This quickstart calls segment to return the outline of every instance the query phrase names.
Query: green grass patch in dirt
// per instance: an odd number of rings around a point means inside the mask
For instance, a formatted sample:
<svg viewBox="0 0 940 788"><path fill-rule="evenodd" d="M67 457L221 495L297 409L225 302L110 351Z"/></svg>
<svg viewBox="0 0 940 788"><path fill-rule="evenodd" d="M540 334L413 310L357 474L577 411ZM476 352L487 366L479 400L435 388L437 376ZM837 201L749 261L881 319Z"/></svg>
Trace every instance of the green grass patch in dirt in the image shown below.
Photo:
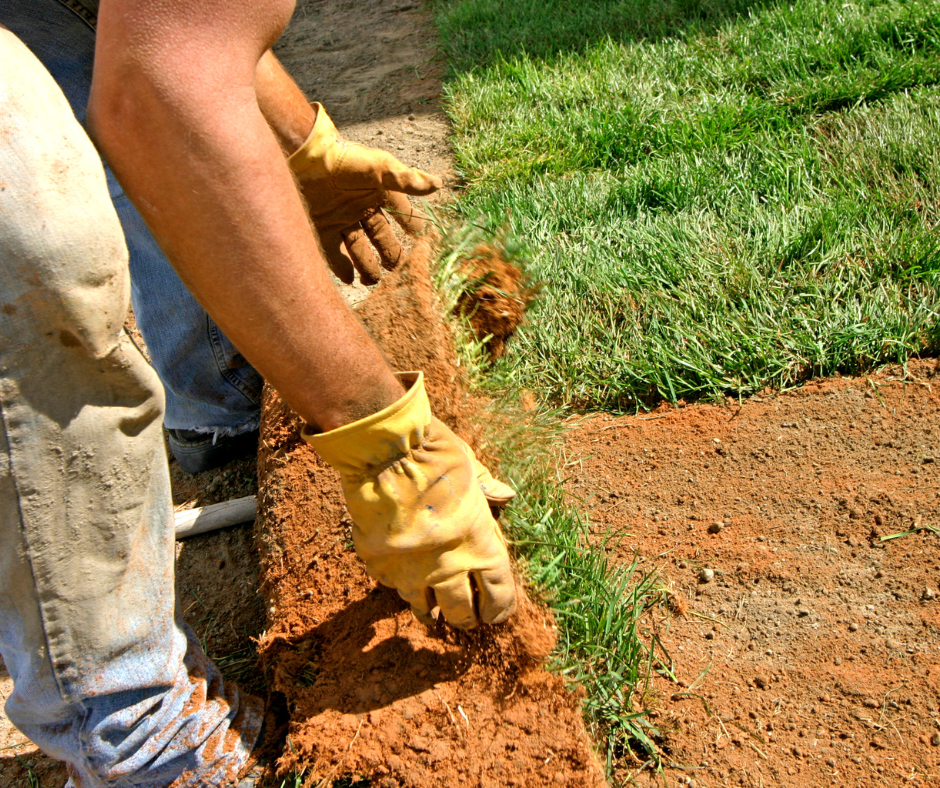
<svg viewBox="0 0 940 788"><path fill-rule="evenodd" d="M461 215L525 240L532 260L528 273L543 284L542 297L497 372L508 385L536 390L554 404L615 410L642 407L658 400L748 394L769 386L786 387L814 375L861 371L915 354L937 352L940 297L940 7L934 2L799 0L793 3L651 2L539 3L517 0L434 0L441 37L452 70L446 91L458 166L467 184L456 205Z"/></svg>

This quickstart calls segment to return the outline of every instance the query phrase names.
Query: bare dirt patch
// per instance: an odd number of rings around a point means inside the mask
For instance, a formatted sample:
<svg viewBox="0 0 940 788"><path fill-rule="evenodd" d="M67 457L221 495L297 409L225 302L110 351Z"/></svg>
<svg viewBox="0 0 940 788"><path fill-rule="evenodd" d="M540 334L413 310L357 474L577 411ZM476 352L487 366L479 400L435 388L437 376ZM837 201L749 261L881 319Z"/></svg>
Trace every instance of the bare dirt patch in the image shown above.
<svg viewBox="0 0 940 788"><path fill-rule="evenodd" d="M617 540L606 546L625 562L637 554L649 569L659 569L686 616L655 617L648 625L663 641L679 684L657 675L646 700L662 733L661 746L676 769L666 769L670 782L692 780L699 786L853 786L933 784L940 770L940 535L924 530L883 542L882 537L940 523L940 392L936 361L922 361L888 374L813 382L794 392L720 406L698 405L635 417L594 416L578 421L567 437L568 492L587 506L598 537L609 530ZM638 784L661 783L658 777L642 771Z"/></svg>

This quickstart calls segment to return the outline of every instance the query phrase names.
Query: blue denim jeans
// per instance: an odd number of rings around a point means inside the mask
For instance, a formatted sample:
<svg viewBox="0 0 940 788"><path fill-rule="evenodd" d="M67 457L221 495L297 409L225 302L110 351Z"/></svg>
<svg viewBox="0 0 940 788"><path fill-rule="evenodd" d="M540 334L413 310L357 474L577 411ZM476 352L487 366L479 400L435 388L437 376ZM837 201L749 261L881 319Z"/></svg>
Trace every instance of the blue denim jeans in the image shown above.
<svg viewBox="0 0 940 788"><path fill-rule="evenodd" d="M130 298L127 251L99 157L49 72L14 34L0 27L0 562L0 656L15 685L3 708L12 723L48 754L68 763L73 785L85 788L226 788L233 784L260 729L260 704L223 680L182 620L174 593L174 533L168 469L161 428L164 396L158 377L122 329ZM0 0L4 17L13 0Z"/></svg>
<svg viewBox="0 0 940 788"><path fill-rule="evenodd" d="M131 296L136 321L166 393L165 427L224 435L235 435L258 427L263 379L236 349L188 291L148 231L146 225L110 171L106 168L108 187L123 228L130 258ZM90 88L96 35L89 25L56 0L0 0L0 22L24 42L46 67L65 94L77 119L84 126Z"/></svg>

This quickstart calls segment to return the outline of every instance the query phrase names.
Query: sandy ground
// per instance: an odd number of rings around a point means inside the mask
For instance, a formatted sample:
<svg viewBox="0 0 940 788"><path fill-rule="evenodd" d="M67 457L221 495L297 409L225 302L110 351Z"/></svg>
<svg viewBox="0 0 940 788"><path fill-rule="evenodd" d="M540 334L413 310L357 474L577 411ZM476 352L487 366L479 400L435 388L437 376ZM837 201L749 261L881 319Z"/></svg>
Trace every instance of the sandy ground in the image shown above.
<svg viewBox="0 0 940 788"><path fill-rule="evenodd" d="M940 526L940 390L935 360L877 375L815 382L790 393L719 406L694 406L631 418L594 416L574 421L566 442L569 493L586 507L597 534L612 534L607 547L622 562L638 557L645 569L658 572L687 614L647 619L647 637L657 632L667 650L657 655L679 681L655 675L644 701L659 728L670 781L692 779L697 786L853 786L937 784L940 774L940 534L926 529ZM637 776L638 784L663 784L658 776L646 771Z"/></svg>

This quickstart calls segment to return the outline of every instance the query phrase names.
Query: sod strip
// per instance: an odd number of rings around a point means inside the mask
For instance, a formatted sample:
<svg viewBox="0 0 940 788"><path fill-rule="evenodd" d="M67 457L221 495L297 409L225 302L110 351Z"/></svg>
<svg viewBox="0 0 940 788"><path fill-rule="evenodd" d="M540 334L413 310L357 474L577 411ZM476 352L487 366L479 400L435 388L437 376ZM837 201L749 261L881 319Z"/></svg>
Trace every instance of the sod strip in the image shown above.
<svg viewBox="0 0 940 788"><path fill-rule="evenodd" d="M663 604L666 599L655 575L639 571L636 562L627 566L610 565L605 551L594 546L587 523L565 497L554 463L555 448L561 437L557 411L521 412L517 390L503 384L488 368L483 342L475 339L467 321L456 316L461 294L468 283L461 273L461 258L471 256L475 247L487 237L476 227L452 227L443 240L435 261L435 285L451 322L460 364L488 410L474 419L486 440L486 448L500 457L499 474L520 493L505 510L502 521L529 584L552 609L558 626L558 644L549 667L586 691L584 713L593 738L602 753L608 775L612 773L615 760L631 753L639 762L660 758L654 739L658 734L643 711L643 700L654 662L661 668L664 661L656 659L658 649L640 631L640 619L650 607Z"/></svg>
<svg viewBox="0 0 940 788"><path fill-rule="evenodd" d="M860 371L938 349L940 188L940 10L935 3L806 1L789 4L684 6L686 17L651 4L655 24L617 26L632 4L602 3L558 14L518 0L501 3L507 24L492 22L493 5L479 0L439 0L436 14L451 66L447 105L454 121L456 158L468 185L457 206L464 215L525 240L532 258L531 275L544 283L543 297L498 372L503 381L540 392L557 404L618 410L700 396L745 395L769 386L786 387L813 375Z"/></svg>

